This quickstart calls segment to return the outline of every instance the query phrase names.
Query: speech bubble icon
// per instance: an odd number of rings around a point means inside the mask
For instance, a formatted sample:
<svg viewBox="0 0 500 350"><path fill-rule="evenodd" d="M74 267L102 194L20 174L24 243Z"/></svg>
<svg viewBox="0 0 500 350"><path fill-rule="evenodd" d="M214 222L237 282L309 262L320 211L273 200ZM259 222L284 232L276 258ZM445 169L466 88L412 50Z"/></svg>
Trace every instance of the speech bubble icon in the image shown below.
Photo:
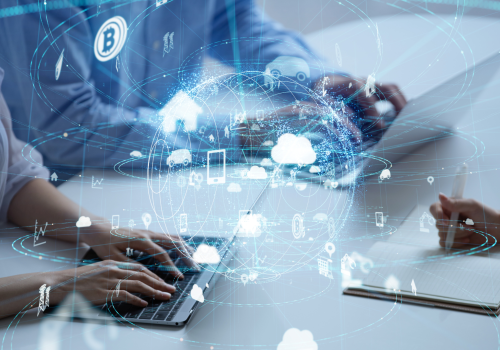
<svg viewBox="0 0 500 350"><path fill-rule="evenodd" d="M427 179L427 181L428 181L430 185L432 185L434 181L434 178L431 176L430 175Z"/></svg>
<svg viewBox="0 0 500 350"><path fill-rule="evenodd" d="M328 254L329 254L330 258L331 258L332 255L335 251L335 247L333 243L329 242L328 241L325 245L325 249Z"/></svg>
<svg viewBox="0 0 500 350"><path fill-rule="evenodd" d="M246 274L242 274L241 277L241 281L242 281L245 286L248 281L248 275Z"/></svg>

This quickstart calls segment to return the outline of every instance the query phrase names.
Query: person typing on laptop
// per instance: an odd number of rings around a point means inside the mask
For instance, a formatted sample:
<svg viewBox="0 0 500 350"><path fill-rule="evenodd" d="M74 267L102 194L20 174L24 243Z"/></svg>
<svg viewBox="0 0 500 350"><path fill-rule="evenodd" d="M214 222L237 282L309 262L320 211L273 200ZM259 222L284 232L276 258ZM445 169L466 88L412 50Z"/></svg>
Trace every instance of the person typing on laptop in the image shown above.
<svg viewBox="0 0 500 350"><path fill-rule="evenodd" d="M13 132L11 115L1 92L4 71L0 69L0 222L9 222L22 227L31 227L45 225L45 237L52 237L77 244L84 243L92 247L103 261L74 269L42 273L34 273L0 278L0 285L2 289L0 296L0 317L4 317L35 306L39 289L42 285L51 286L50 303L56 304L72 291L78 291L94 304L104 304L115 291L114 300L123 301L138 306L146 306L148 303L133 293L168 301L176 289L140 264L133 262L124 253L129 248L139 250L153 256L163 269L179 281L184 277L174 264L166 250L171 250L184 257L187 265L197 268L196 264L190 260L192 251L180 237L167 235L141 230L112 230L111 224L106 220L88 212L66 197L47 181L49 173L42 165L42 157L37 151L16 138ZM81 226L76 222L85 222Z"/></svg>
<svg viewBox="0 0 500 350"><path fill-rule="evenodd" d="M488 244L492 244L500 239L500 212L473 199L453 199L441 193L439 195L439 201L430 206L430 212L436 220L436 226L439 231L439 243L441 247L445 247L446 237L450 223L450 217L452 212L459 212L458 226L455 232L455 238L452 248L463 248L469 245L479 245L488 241Z"/></svg>

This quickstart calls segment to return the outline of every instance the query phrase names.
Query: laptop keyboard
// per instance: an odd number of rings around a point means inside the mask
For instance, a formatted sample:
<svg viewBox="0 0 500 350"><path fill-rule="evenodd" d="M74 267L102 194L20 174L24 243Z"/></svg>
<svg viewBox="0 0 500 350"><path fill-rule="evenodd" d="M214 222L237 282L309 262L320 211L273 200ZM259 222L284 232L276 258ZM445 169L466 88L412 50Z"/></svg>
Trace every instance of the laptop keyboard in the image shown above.
<svg viewBox="0 0 500 350"><path fill-rule="evenodd" d="M172 294L171 299L167 301L158 301L144 296L138 293L131 293L142 298L148 302L147 307L139 307L123 302L114 303L110 305L106 304L102 306L98 315L101 317L109 317L111 314L117 317L122 317L132 320L142 320L169 321L173 320L175 316L182 306L185 300L190 297L190 292L193 285L200 279L201 274L188 268L173 250L169 254L176 265L180 269L184 276L184 280L176 280L151 256L143 253L134 253L133 257L136 261L140 262L163 279L167 283L176 287L176 292ZM228 244L229 240L222 238L214 239L216 238L192 237L189 243L194 247L203 243L208 245L215 246L221 252L221 247Z"/></svg>

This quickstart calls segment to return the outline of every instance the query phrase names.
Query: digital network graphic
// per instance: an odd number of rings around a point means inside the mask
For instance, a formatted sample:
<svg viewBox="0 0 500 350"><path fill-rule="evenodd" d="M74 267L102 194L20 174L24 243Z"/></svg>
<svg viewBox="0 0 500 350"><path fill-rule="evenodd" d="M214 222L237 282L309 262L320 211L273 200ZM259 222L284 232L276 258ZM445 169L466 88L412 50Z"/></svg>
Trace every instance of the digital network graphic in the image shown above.
<svg viewBox="0 0 500 350"><path fill-rule="evenodd" d="M70 342L63 324L75 317L83 324L81 334L70 335L92 350L114 348L113 343L131 335L163 341L166 348L241 349L328 349L404 319L402 298L427 296L427 276L439 281L441 290L456 290L484 307L486 300L472 289L458 287L439 272L463 259L492 253L496 244L496 220L472 211L462 215L450 209L461 195L449 197L458 167L468 164L469 181L479 182L477 175L498 170L487 161L494 143L483 140L486 114L464 116L466 127L449 128L441 122L448 114L472 105L471 81L482 74L475 70L475 47L459 29L466 9L500 11L500 6L492 0L459 5L448 21L420 2L379 3L406 17L424 18L430 34L397 57L394 62L416 61L422 47L436 55L432 62L415 63L416 73L401 87L385 81L391 69L385 61L396 44L384 40L388 27L377 17L369 17L362 5L340 2L327 6L353 14L364 35L363 49L355 53L345 31L326 38L287 31L257 8L266 2L208 0L191 3L174 0L8 0L0 5L0 67L6 72L1 87L15 136L24 143L18 152L30 166L49 169L48 181L74 202L52 222L42 214L53 207L48 199L44 208L22 207L41 214L33 223L0 227L5 237L5 264L17 264L16 258L33 263L37 270L11 269L36 273L37 288L18 291L30 299L3 330L2 348L19 346L22 327L38 322L40 331L32 347L63 350ZM387 295L390 301L359 322L349 321L349 303L341 296L347 289ZM444 85L432 68L445 64L441 48L425 46L435 36L441 36L466 74L463 80ZM425 105L412 94L418 85L451 86L456 90L426 92L433 105ZM441 219L451 217L456 242L473 244L446 249ZM160 325L183 326L174 322L181 311L189 315L189 332L162 331ZM460 155L418 148L452 140ZM361 53L369 63L361 78L348 69ZM140 305L138 284L163 284ZM5 180L0 195L11 201L16 183ZM92 297L100 278L109 285L105 298ZM94 312L107 320L105 329L92 323ZM24 287L24 278L0 282L0 287L16 283ZM201 331L208 324L227 333ZM482 198L490 195L466 192L464 197ZM268 314L284 319L270 326ZM207 281L192 276L205 273ZM425 254L416 252L416 247L427 249ZM401 110L411 110L398 120ZM10 214L2 207L2 219ZM431 263L440 268L425 270ZM81 287L83 277L90 282Z"/></svg>

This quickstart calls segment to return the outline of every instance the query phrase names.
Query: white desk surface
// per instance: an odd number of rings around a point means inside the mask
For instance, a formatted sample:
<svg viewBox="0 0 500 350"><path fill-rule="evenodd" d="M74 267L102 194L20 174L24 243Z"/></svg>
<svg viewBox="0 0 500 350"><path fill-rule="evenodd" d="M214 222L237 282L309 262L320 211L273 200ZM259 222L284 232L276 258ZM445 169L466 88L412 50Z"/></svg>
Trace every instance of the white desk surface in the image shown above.
<svg viewBox="0 0 500 350"><path fill-rule="evenodd" d="M153 326L107 325L90 323L59 321L61 343L52 344L51 349L156 349L255 349L276 349L285 331L292 327L311 330L320 349L360 349L367 348L402 349L471 349L490 349L498 347L500 336L497 319L489 317L404 304L396 304L342 295L338 277L321 293L314 287L324 283L325 278L313 271L289 274L272 283L243 286L221 279L206 297L207 301L187 327L181 329ZM428 205L435 200L439 192L450 193L454 165L468 157L474 157L469 163L471 172L464 196L474 197L500 209L500 197L497 192L498 170L498 108L495 91L490 91L484 99L491 97L493 102L480 103L471 110L471 117L462 121L460 128L466 134L428 145L394 166L391 180L375 191L368 191L367 196L387 208L393 203L402 203L410 209L416 204ZM400 84L409 96L415 96L463 69L465 64L460 51L467 49L466 60L470 63L473 55L476 61L499 49L491 46L498 42L496 37L500 30L500 23L486 18L462 18L459 33L448 34L453 31L437 18L408 15L376 19L384 44L384 54L377 77ZM150 209L145 181L105 172L104 190L90 190L89 180L74 179L60 187L61 191L96 213L108 217L117 213L140 213ZM339 43L343 56L342 68L355 74L366 75L372 72L373 66L367 57L374 56L376 49L374 37L366 38L366 23L353 22L308 36L310 43L334 58L334 44L322 48L323 42ZM29 349L42 346L44 331L35 313L29 312L20 319L10 318L0 321L3 348ZM71 265L22 255L12 249L12 243L19 233L3 229L0 247L1 253L0 275L4 276L18 273L66 268ZM373 241L347 241L336 249L340 252L364 251ZM69 249L60 254L67 257L81 256L85 251ZM428 174L435 177L432 187L426 180ZM461 41L458 49L452 40ZM64 244L58 243L57 249L61 250Z"/></svg>

